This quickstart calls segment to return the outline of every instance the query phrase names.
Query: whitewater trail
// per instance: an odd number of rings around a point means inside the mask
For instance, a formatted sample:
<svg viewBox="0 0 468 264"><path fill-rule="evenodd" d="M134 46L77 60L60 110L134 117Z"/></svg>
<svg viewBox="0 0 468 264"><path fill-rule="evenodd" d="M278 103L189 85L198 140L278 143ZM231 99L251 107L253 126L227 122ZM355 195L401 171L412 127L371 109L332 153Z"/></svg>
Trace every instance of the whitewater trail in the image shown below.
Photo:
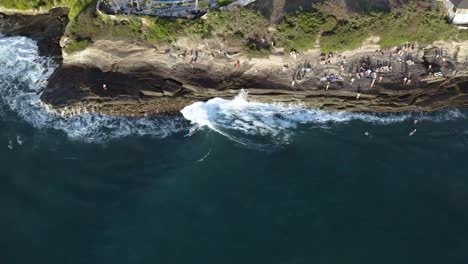
<svg viewBox="0 0 468 264"><path fill-rule="evenodd" d="M290 142L298 126L303 125L324 128L329 128L332 123L344 123L356 120L380 124L387 124L401 122L412 119L417 119L421 121L429 120L436 122L464 118L463 114L458 110L448 110L432 114L424 113L390 114L374 114L339 112L329 112L306 109L299 106L288 106L267 104L249 101L247 91L243 90L234 98L230 100L215 98L205 102L197 102L181 110L182 116L135 118L116 117L92 113L88 113L66 118L47 110L40 101L40 92L47 84L47 80L57 66L48 58L39 56L36 41L23 37L0 37L0 117L4 116L6 112L12 112L33 126L39 128L48 128L64 131L70 138L90 142L98 142L133 135L148 135L162 138L175 133L188 130L188 124L187 120L202 127L206 127L238 143L252 147L271 145L286 144Z"/></svg>
<svg viewBox="0 0 468 264"><path fill-rule="evenodd" d="M88 142L97 142L132 135L149 135L162 138L185 129L186 124L181 117L166 117L128 118L116 117L92 113L86 113L72 117L65 118L53 112L47 111L41 103L39 93L47 84L47 80L57 66L50 59L39 56L36 41L23 37L0 37L0 116L4 115L6 111L11 111L35 127L40 128L50 128L63 131L71 138Z"/></svg>
<svg viewBox="0 0 468 264"><path fill-rule="evenodd" d="M195 124L206 127L223 135L228 138L244 145L253 145L257 147L266 144L286 144L290 142L295 131L300 125L308 125L309 127L328 128L333 124L357 121L383 125L404 122L410 120L441 122L465 117L457 108L434 113L420 113L382 114L339 112L330 112L307 109L300 106L291 106L268 104L248 101L248 91L243 90L232 100L217 98L212 99L206 102L197 102L185 108L181 111L185 118Z"/></svg>

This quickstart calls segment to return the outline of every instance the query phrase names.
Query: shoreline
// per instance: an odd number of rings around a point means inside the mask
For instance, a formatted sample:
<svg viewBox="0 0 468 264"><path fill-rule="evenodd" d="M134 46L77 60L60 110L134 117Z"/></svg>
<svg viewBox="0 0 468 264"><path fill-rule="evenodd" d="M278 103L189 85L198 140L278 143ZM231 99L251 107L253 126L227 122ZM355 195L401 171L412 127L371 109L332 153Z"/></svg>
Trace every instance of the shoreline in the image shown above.
<svg viewBox="0 0 468 264"><path fill-rule="evenodd" d="M60 45L60 41L65 31L65 29L69 21L68 16L69 9L67 8L58 7L51 9L44 13L36 14L26 14L21 11L8 15L4 14L0 17L0 33L5 36L22 36L30 38L37 41L39 51L41 56L50 57L55 61L60 64L62 59L62 49Z"/></svg>
<svg viewBox="0 0 468 264"><path fill-rule="evenodd" d="M465 65L454 62L459 66L455 75L442 78L429 77L422 65L422 59L414 58L410 69L413 75L411 84L403 84L404 74L398 70L381 73L383 79L382 83L375 82L374 87L370 88L372 78L356 79L352 86L346 69L343 81L331 82L327 91L325 82L319 80L324 71L333 72L340 71L335 57L328 66L313 59L320 54L318 49L297 55L295 59L289 56L273 55L266 59L249 59L233 53L229 54L200 49L196 63L191 64L190 50L184 57L185 50L171 50L169 53L165 47L157 49L123 41L99 40L86 50L70 55L64 55L64 63L50 79L48 86L41 97L44 102L61 111L64 107L80 109L93 108L98 112L117 115L141 116L155 114L177 112L186 106L197 101L206 101L217 96L226 99L233 98L243 88L249 90L249 98L254 101L270 103L295 104L310 108L332 111L387 112L432 111L453 107L468 107L468 72ZM366 55L372 56L375 45L370 43L355 51L343 52L347 55L348 65ZM310 71L292 86L293 76L302 70L298 68L306 61L311 62ZM446 50L458 50L447 43L443 43ZM436 55L426 54L427 59ZM284 64L290 65L284 72ZM106 84L107 92L101 87ZM238 60L241 67L235 66ZM418 48L422 55L422 48Z"/></svg>
<svg viewBox="0 0 468 264"><path fill-rule="evenodd" d="M179 39L174 46L148 46L131 41L99 40L84 50L73 54L66 54L59 45L63 40L63 34L68 20L64 20L66 9L52 9L48 14L31 16L13 15L0 20L1 32L7 35L24 35L37 40L42 56L53 56L60 65L49 79L47 86L42 92L41 99L48 108L60 114L71 115L83 112L96 112L120 116L143 116L177 112L196 101L206 101L215 97L232 98L243 88L249 90L249 99L256 101L270 103L295 104L310 108L329 111L374 112L434 111L454 107L468 107L468 69L463 57L468 55L468 41L458 43L438 41L431 46L419 46L413 43L414 49L397 52L393 49L385 50L381 53L375 37L367 39L359 49L334 54L332 58L319 59L321 55L319 47L300 54L285 54L284 50L275 47L270 57L250 59L241 55L237 47L224 47L222 43L192 43L185 39ZM392 71L383 70L370 78L354 76L364 60L374 69L385 69L384 65L392 65ZM427 60L438 66L448 65L439 71L444 73L444 79L427 76ZM403 84L404 77L411 80L408 84ZM437 55L437 50L443 50L442 56ZM15 22L16 27L7 27L13 23L8 20ZM325 74L328 79L321 82ZM45 24L49 27L40 28Z"/></svg>

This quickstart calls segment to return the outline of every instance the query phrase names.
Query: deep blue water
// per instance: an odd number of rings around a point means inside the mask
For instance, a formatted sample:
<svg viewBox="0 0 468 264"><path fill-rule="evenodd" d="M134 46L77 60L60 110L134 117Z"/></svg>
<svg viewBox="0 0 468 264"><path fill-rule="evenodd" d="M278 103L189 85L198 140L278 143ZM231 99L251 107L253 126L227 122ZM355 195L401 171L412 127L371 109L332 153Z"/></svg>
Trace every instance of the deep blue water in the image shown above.
<svg viewBox="0 0 468 264"><path fill-rule="evenodd" d="M0 80L0 241L0 264L123 263L297 263L461 264L468 263L468 111L452 110L434 114L370 115L335 114L244 103L221 101L200 105L186 115L214 126L202 129L189 138L183 137L190 124L180 116L161 119L121 120L99 116L65 119L46 112L37 105L34 90L36 72L43 73L44 61L34 66L30 60L18 61L5 55L0 40L0 69L4 71ZM31 56L36 56L27 39L13 39L17 46L25 45ZM4 74L20 68L21 74ZM418 132L408 136L415 127ZM206 117L202 109L211 112ZM421 120L416 126L413 119Z"/></svg>

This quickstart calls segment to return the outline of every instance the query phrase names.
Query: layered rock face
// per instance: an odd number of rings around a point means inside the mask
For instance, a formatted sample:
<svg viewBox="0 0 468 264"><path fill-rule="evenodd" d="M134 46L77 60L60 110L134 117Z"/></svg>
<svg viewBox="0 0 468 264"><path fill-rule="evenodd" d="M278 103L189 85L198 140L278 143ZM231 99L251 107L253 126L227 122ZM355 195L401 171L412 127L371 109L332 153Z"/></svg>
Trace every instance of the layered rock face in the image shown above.
<svg viewBox="0 0 468 264"><path fill-rule="evenodd" d="M37 41L38 43L40 55L52 57L57 60L60 60L62 56L62 51L59 42L64 33L66 27L69 21L68 16L69 8L55 8L44 14L31 15L17 14L13 14L9 15L5 14L0 14L0 33L6 36L14 35L17 36L25 36Z"/></svg>
<svg viewBox="0 0 468 264"><path fill-rule="evenodd" d="M382 64L395 50L386 50L384 55L374 51L380 49L376 41L366 41L360 49L341 53L347 57L346 69L340 69L340 60L337 53L328 65L320 61L321 51L317 48L295 56L284 55L283 50L275 49L269 58L259 59L246 58L239 53L224 52L217 47L206 45L198 48L195 62L187 49L179 47L159 47L147 46L129 41L99 40L83 51L73 54L64 54L63 61L51 77L41 96L42 101L54 111L67 115L79 114L84 111L127 116L139 116L175 112L196 101L205 101L214 97L233 98L242 88L249 89L250 99L264 102L294 104L300 104L306 107L330 110L389 112L412 111L433 111L448 107L468 107L468 65L465 61L467 43L456 43L438 42L431 46L415 47L411 60L401 54L392 55L394 70L379 73L378 83L367 77L358 79L354 75L358 66L365 60L369 64ZM41 55L54 57L60 62L62 53L59 42L68 21L65 9L56 9L47 14L32 16L19 15L1 16L0 21L0 30L3 34L28 36L38 41ZM277 15L281 16L286 9L313 8L310 1L284 1L278 0L271 4L277 5ZM448 66L444 70L445 78L428 75L427 60ZM434 54L439 50L444 50L444 60ZM340 71L345 73L339 78L335 77ZM410 77L411 83L404 81Z"/></svg>

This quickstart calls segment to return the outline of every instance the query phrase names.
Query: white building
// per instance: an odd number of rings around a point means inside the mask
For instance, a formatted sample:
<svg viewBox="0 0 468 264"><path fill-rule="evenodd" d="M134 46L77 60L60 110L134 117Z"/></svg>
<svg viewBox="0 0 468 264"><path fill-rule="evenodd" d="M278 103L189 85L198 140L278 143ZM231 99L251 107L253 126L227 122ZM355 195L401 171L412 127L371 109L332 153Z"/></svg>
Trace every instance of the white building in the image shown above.
<svg viewBox="0 0 468 264"><path fill-rule="evenodd" d="M461 25L464 24L468 24L468 0L444 0L448 13L450 19L453 24L457 24Z"/></svg>

